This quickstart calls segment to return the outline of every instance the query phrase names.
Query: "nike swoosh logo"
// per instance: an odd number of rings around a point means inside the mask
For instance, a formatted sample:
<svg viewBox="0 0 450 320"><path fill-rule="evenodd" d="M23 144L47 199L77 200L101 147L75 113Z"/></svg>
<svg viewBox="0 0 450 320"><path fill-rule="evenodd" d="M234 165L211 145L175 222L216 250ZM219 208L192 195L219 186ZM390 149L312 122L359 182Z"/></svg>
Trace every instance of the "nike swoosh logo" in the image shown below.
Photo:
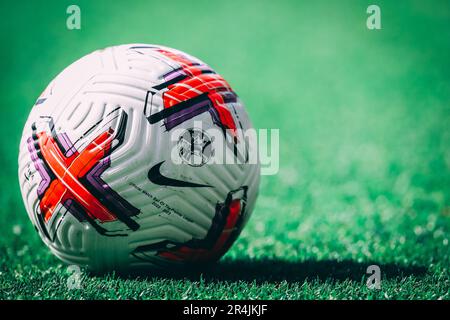
<svg viewBox="0 0 450 320"><path fill-rule="evenodd" d="M183 187L211 187L210 185L200 184L169 178L161 174L160 169L161 165L165 162L163 161L162 161L151 168L148 173L148 177L151 182L155 184L164 186Z"/></svg>

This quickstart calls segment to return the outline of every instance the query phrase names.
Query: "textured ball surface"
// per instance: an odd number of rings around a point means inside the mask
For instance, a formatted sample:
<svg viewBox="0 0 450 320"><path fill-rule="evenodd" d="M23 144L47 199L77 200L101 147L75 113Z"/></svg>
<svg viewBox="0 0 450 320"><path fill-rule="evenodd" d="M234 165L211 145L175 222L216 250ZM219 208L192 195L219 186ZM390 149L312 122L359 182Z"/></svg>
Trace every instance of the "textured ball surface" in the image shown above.
<svg viewBox="0 0 450 320"><path fill-rule="evenodd" d="M55 78L37 100L24 127L19 156L19 178L23 199L30 219L41 237L54 254L67 263L85 266L93 270L125 270L153 265L172 266L218 260L230 247L246 223L252 211L258 193L260 168L258 163L221 164L210 162L215 154L210 147L212 139L202 134L210 129L220 130L226 152L236 156L236 149L245 154L255 146L233 136L234 132L253 128L243 105L226 81L205 63L185 53L166 47L142 44L132 44L111 47L91 53L70 65ZM182 160L178 163L173 162L174 154ZM201 130L195 127L201 122Z"/></svg>

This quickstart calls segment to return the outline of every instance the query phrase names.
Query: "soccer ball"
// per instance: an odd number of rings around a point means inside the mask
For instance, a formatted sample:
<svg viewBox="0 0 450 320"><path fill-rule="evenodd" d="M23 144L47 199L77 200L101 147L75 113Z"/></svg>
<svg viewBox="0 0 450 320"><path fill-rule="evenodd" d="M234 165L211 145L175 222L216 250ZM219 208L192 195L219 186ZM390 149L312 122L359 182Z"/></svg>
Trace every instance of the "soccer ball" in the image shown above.
<svg viewBox="0 0 450 320"><path fill-rule="evenodd" d="M212 262L218 260L230 247L246 224L253 209L259 188L260 168L258 161L250 161L248 156L257 146L237 133L253 128L241 101L226 81L209 66L195 57L174 49L156 45L132 44L111 47L88 54L65 69L53 80L35 102L24 128L19 152L19 178L22 196L29 217L42 239L55 255L66 263L80 265L96 271L127 270L152 266L169 267ZM242 159L234 163L211 161L219 154ZM213 149L214 142L222 142L224 152ZM219 135L207 134L212 129L218 130Z"/></svg>

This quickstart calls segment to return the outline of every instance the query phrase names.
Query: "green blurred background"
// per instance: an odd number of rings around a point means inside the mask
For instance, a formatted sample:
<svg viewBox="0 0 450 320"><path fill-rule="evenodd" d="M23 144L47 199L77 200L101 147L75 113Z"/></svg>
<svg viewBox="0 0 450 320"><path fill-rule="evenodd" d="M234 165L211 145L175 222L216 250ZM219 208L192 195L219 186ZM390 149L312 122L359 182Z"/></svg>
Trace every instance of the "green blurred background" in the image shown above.
<svg viewBox="0 0 450 320"><path fill-rule="evenodd" d="M450 2L446 1L116 1L5 1L0 4L1 63L0 172L0 298L200 298L339 299L348 298L449 299L450 163ZM234 246L215 270L205 274L174 277L152 276L124 279L117 276L83 276L83 290L68 290L66 269L48 252L29 222L22 204L17 179L17 156L22 127L33 103L52 78L70 63L93 50L112 45L135 42L161 44L183 50L205 61L225 77L244 101L256 128L280 128L280 171L278 175L263 177L258 201L252 219ZM380 265L383 278L381 290L369 290L365 285L366 267L371 264ZM366 9L372 3L381 7L382 30L368 30ZM81 7L81 30L68 30L66 9L71 3Z"/></svg>

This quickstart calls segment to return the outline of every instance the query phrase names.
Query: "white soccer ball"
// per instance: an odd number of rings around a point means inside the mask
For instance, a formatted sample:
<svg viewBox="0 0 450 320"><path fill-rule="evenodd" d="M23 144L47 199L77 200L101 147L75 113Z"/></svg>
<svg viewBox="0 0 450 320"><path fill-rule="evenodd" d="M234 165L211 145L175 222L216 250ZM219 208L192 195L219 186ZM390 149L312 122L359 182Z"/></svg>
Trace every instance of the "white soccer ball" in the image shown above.
<svg viewBox="0 0 450 320"><path fill-rule="evenodd" d="M246 223L254 207L259 185L260 167L258 161L249 161L249 153L255 152L256 144L243 138L238 132L253 128L242 103L226 81L205 63L183 52L162 46L142 44L131 44L111 47L93 52L70 65L51 82L33 106L23 131L19 157L19 179L23 199L29 217L42 239L55 255L65 262L85 266L92 270L126 270L151 266L171 266L210 262L219 259L230 247ZM234 163L216 161L218 156L241 160ZM215 150L218 141L224 146L224 150ZM214 128L219 135L210 134Z"/></svg>

